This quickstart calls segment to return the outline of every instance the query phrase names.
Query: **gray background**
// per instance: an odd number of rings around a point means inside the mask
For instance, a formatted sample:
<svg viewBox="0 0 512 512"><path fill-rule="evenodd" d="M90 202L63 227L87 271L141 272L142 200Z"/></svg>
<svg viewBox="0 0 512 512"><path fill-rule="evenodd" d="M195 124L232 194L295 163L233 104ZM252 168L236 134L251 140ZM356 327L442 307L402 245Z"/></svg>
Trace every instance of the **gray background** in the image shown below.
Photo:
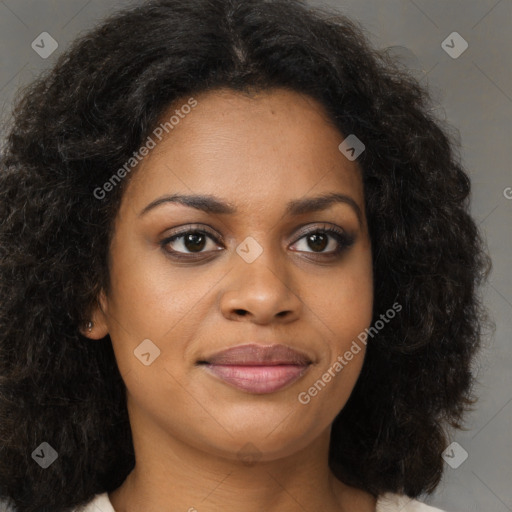
<svg viewBox="0 0 512 512"><path fill-rule="evenodd" d="M512 44L512 0L309 0L312 5L332 6L362 23L375 46L391 48L423 83L427 84L437 104L436 115L450 124L460 137L463 161L472 178L473 194L472 210L486 237L494 267L483 297L496 323L494 337L490 337L475 369L479 380L477 391L480 397L476 411L467 418L467 430L453 434L452 439L460 445L451 455L456 460L466 451L469 457L455 470L447 464L444 478L434 495L424 501L451 512L479 511L494 512L512 511L512 372L512 353L510 339L512 328L512 285L510 268L511 254L512 188L506 198L507 187L512 187L510 159L512 112L512 69L510 55ZM32 80L40 70L50 66L73 39L113 10L135 3L123 0L0 0L0 114L5 121L8 117L15 91ZM31 44L44 31L50 33L60 46L49 58L43 59L32 49ZM455 30L468 42L468 49L456 59L451 58L440 45Z"/></svg>

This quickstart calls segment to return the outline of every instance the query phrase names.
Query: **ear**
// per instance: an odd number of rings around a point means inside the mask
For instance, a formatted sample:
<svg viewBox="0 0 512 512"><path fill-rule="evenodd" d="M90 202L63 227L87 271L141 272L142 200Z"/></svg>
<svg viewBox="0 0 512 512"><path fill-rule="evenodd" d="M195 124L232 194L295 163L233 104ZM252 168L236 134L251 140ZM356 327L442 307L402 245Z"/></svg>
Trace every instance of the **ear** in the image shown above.
<svg viewBox="0 0 512 512"><path fill-rule="evenodd" d="M94 307L91 312L89 320L92 324L83 326L80 329L81 334L89 339L98 340L103 339L109 332L106 312L107 302L105 294L102 289Z"/></svg>

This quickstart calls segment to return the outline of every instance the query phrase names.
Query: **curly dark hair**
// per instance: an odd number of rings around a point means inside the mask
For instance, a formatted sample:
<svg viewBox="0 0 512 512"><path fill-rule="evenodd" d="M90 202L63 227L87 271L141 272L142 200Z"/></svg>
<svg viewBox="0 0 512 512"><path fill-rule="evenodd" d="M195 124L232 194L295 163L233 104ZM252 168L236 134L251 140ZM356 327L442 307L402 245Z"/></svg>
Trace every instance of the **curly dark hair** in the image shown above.
<svg viewBox="0 0 512 512"><path fill-rule="evenodd" d="M362 372L349 400L333 423L329 460L332 471L341 481L373 493L395 492L414 497L434 490L443 474L442 456L451 428L463 428L462 419L475 403L471 366L482 340L486 314L478 293L491 268L484 241L469 211L470 181L458 155L457 140L446 123L434 118L430 93L384 50L372 47L362 25L341 14L293 0L151 0L111 15L99 26L78 38L53 66L18 93L0 163L0 495L19 512L67 511L121 485L135 463L124 385L109 338L93 343L80 333L102 289L109 289L108 254L116 215L129 175L100 201L93 193L141 146L172 101L225 86L235 91L262 90L279 87L303 93L319 101L342 135L354 134L367 145L358 160L362 172L374 270L374 321L396 301L404 309L369 342ZM44 470L32 460L32 452L45 440L58 449L58 462Z"/></svg>

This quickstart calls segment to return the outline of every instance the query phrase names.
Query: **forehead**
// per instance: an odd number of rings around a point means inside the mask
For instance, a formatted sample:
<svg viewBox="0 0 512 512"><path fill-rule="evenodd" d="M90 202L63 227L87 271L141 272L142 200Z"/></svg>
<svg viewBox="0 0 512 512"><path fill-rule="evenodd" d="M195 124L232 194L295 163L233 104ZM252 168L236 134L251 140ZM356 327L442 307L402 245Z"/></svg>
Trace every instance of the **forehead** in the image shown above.
<svg viewBox="0 0 512 512"><path fill-rule="evenodd" d="M173 128L159 140L155 140L156 145L139 165L126 192L131 202L139 204L153 200L157 195L174 192L212 194L226 198L231 201L260 208L275 202L286 202L286 198L293 199L312 193L339 192L352 194L355 200L361 200L363 192L360 168L355 161L350 161L339 151L338 146L345 137L331 122L323 106L313 98L285 89L275 89L249 94L222 89L194 96L196 107L180 111L180 106L187 104L189 97L179 100L166 110L160 119L162 125L173 117Z"/></svg>

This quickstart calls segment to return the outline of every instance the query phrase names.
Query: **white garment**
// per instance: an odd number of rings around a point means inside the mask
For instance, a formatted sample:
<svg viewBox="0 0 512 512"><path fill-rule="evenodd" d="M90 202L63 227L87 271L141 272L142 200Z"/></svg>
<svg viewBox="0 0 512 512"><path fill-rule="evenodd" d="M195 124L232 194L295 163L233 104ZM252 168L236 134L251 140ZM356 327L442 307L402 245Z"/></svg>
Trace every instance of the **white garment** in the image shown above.
<svg viewBox="0 0 512 512"><path fill-rule="evenodd" d="M407 497L391 493L387 493L379 497L376 507L376 512L444 512L439 509L434 508ZM97 494L96 497L83 508L77 508L74 512L115 512L115 511L108 497L108 493Z"/></svg>
<svg viewBox="0 0 512 512"><path fill-rule="evenodd" d="M379 497L376 507L376 512L444 512L439 509L432 507L408 497L390 493L388 493ZM108 512L114 512L113 510Z"/></svg>

